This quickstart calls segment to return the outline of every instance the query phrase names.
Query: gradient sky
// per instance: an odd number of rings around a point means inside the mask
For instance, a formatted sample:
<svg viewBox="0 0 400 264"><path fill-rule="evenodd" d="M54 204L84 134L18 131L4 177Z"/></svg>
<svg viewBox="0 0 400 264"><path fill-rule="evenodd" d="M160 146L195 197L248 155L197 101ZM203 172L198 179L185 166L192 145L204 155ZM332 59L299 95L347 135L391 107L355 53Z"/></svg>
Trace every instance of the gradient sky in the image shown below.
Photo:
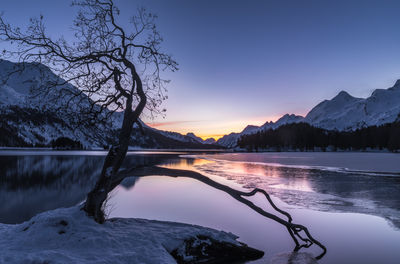
<svg viewBox="0 0 400 264"><path fill-rule="evenodd" d="M320 101L334 97L339 91L344 90L357 97L367 97L375 88L389 88L400 76L400 1L326 1L318 0L314 1L210 0L115 0L122 13L121 23L135 11L137 6L142 6L159 15L158 26L165 40L164 47L180 63L180 71L166 76L173 82L169 85L168 100L163 104L167 109L167 116L145 121L160 129L185 133L193 132L202 137L212 136L216 137L232 132L239 132L248 124L260 125L270 120L275 120L286 113L305 114ZM69 7L70 1L30 0L2 1L0 8L7 20L22 27L31 16L43 14L48 25L49 32L55 36L61 33L68 38L70 26L75 10Z"/></svg>

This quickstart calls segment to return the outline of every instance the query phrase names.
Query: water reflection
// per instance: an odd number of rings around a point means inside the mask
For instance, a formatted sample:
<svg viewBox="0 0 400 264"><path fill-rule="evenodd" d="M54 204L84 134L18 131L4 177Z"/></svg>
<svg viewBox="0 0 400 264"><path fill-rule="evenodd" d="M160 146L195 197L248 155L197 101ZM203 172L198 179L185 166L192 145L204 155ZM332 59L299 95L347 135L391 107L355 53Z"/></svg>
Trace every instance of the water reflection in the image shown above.
<svg viewBox="0 0 400 264"><path fill-rule="evenodd" d="M190 178L173 178L162 176L142 177L133 188L125 188L117 187L109 202L112 207L110 217L132 217L189 223L231 232L239 236L240 240L253 247L263 250L265 254L264 258L253 263L261 264L270 263L270 259L283 252L290 252L294 245L285 228L279 224L260 215L239 202L226 193ZM328 254L318 262L322 264L353 263L373 264L377 263L394 264L398 263L400 253L397 249L400 242L399 232L390 227L385 220L379 217L361 214L345 214L324 212L291 207L289 211L297 222L305 224L316 237L328 247ZM187 160L169 164L162 166L182 169L193 164L198 164L196 160ZM206 175L212 178L222 181L228 185L238 187L234 182L211 174ZM265 204L265 199L260 195L251 200L260 206ZM195 165L192 169L199 170L200 167L215 165L215 162L204 162L202 165ZM320 252L318 248L310 248L303 251L316 255ZM285 204L278 199L274 199L280 208L284 208Z"/></svg>
<svg viewBox="0 0 400 264"><path fill-rule="evenodd" d="M371 214L380 216L390 221L395 227L400 228L400 177L393 177L382 175L374 175L368 174L314 169L310 168L299 168L278 166L274 166L258 163L239 162L229 161L218 161L195 166L197 170L214 175L218 175L237 182L247 188L262 188L291 205L297 205L303 207L325 211L355 212Z"/></svg>
<svg viewBox="0 0 400 264"><path fill-rule="evenodd" d="M168 160L164 160L162 163L162 164L164 167L168 167L185 170L191 170L196 166L200 166L209 164L215 162L204 159L185 158L181 158L179 159L171 159L170 162Z"/></svg>
<svg viewBox="0 0 400 264"><path fill-rule="evenodd" d="M105 153L93 155L82 155L82 151L78 156L66 154L48 155L52 153L42 153L43 155L16 155L10 156L0 155L0 223L19 223L27 220L38 213L56 208L73 206L81 202L85 199L87 193L94 185L100 172ZM168 164L179 161L176 154L136 154L134 155L128 155L122 167L128 168L134 166L141 165ZM122 185L128 188L135 184L136 179L131 177L123 182Z"/></svg>
<svg viewBox="0 0 400 264"><path fill-rule="evenodd" d="M400 242L399 232L388 226L383 219L369 215L324 213L319 211L363 212L386 217L399 227L400 194L399 190L400 186L399 178L306 169L269 166L259 164L222 161L214 162L201 159L179 158L177 154L157 154L133 153L127 157L124 167L128 168L139 164L160 165L182 169L195 169L213 178L235 187L261 187L290 204L300 206L289 210L296 220L310 227L310 231L326 244L329 250L327 255L320 263L330 264L337 263L397 263L400 256L397 249ZM237 202L228 195L191 179L178 179L159 176L140 179L128 178L115 191L110 203L115 206L110 216L136 217L192 223L225 230L239 235L242 241L266 252L265 258L257 263L267 263L274 254L292 250L293 244L284 227L272 221L267 221L261 216ZM17 223L27 220L37 213L55 208L72 206L84 200L87 192L95 182L100 172L105 152L63 152L56 155L52 152L26 155L26 151L9 155L0 154L0 223ZM320 211L300 209L300 207L309 207ZM280 207L286 205L278 201Z"/></svg>

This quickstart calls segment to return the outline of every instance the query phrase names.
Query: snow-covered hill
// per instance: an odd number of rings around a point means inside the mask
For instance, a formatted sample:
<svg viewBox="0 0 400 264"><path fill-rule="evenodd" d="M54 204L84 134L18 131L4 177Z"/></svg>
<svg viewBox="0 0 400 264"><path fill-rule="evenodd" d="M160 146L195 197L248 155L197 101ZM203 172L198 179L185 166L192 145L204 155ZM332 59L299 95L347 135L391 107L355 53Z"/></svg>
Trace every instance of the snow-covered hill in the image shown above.
<svg viewBox="0 0 400 264"><path fill-rule="evenodd" d="M241 133L232 133L223 137L216 143L229 148L235 147L239 138L243 135L256 133L260 131L264 131L270 129L275 129L286 124L305 122L313 126L323 128L329 130L347 131L365 127L395 122L400 120L400 80L397 80L393 87L386 89L378 89L373 92L369 98L357 98L352 96L343 90L336 96L330 100L325 100L316 106L304 117L292 114L286 114L275 122L270 121L259 127L249 125Z"/></svg>
<svg viewBox="0 0 400 264"><path fill-rule="evenodd" d="M291 115L287 114L285 115L275 122L270 121L261 126L257 126L251 125L246 126L244 130L239 133L232 133L228 135L226 135L219 139L219 140L215 143L228 148L232 148L236 146L238 139L243 135L253 134L262 131L270 129L275 129L281 126L286 124L302 122L304 119L304 117L292 114Z"/></svg>
<svg viewBox="0 0 400 264"><path fill-rule="evenodd" d="M267 122L258 129L257 130L256 132L264 130L273 129L275 129L283 125L287 124L303 122L304 121L304 117L298 115L290 114L286 114L283 116L275 122L269 121L271 122Z"/></svg>
<svg viewBox="0 0 400 264"><path fill-rule="evenodd" d="M210 139L204 140L202 138L198 137L193 133L188 133L185 135L181 134L177 132L168 131L158 130L157 129L148 127L150 129L158 133L162 134L162 135L171 139L186 143L197 144L210 145L215 143L215 141L214 139Z"/></svg>
<svg viewBox="0 0 400 264"><path fill-rule="evenodd" d="M21 144L12 144L19 142L25 145L39 146L48 145L51 141L60 137L67 137L72 139L81 141L84 146L89 147L99 147L107 143L91 135L95 135L94 130L89 127L82 127L76 129L71 115L74 112L77 119L78 107L76 103L72 103L67 111L59 111L59 107L69 99L71 99L71 94L78 91L76 88L69 84L60 85L48 90L42 88L55 83L63 83L64 81L54 74L46 66L28 63L14 63L4 60L0 60L0 129L3 136L0 142L1 145L21 146ZM90 99L84 96L79 96L71 100L81 101L81 107L88 107Z"/></svg>
<svg viewBox="0 0 400 264"><path fill-rule="evenodd" d="M229 133L231 134L225 135L221 138L216 141L216 144L223 146L227 148L232 148L236 146L238 140L242 134L243 133Z"/></svg>
<svg viewBox="0 0 400 264"><path fill-rule="evenodd" d="M77 94L79 90L70 84L53 87L49 92L41 88L50 85L55 82L60 83L65 82L52 72L46 66L27 63L15 63L0 59L0 146L48 146L52 140L62 137L66 137L79 141L87 148L99 148L109 144L115 134L115 130L119 129L122 117L122 113L115 113L112 118L110 131L100 126L101 136L97 132L100 125L93 126L89 125L76 127L74 118L78 118L81 109L90 106L90 99L84 95L74 98L69 108L63 107L61 112L60 107L71 98L71 94ZM174 132L166 132L151 128L142 123L144 135L139 127L135 126L130 146L146 148L211 148L211 146L193 134L184 135Z"/></svg>
<svg viewBox="0 0 400 264"><path fill-rule="evenodd" d="M213 138L208 138L203 141L205 144L215 144L216 142L217 141Z"/></svg>
<svg viewBox="0 0 400 264"><path fill-rule="evenodd" d="M83 95L75 99L81 103L72 103L69 112L59 111L58 107L68 100L68 93L78 91L76 87L66 84L53 89L50 93L38 92L49 83L62 80L43 65L15 63L0 59L0 132L2 136L0 140L0 146L43 146L60 137L67 137L81 142L86 148L101 147L108 144L112 134L107 137L93 137L94 133L92 127L86 126L77 129L71 122L71 114L77 116L80 111L78 105L84 108L89 106L90 99ZM137 147L155 148L194 147L198 148L209 147L213 144L230 148L235 147L240 136L270 129L275 129L286 124L305 122L313 126L331 130L350 130L375 125L380 125L400 120L400 80L398 80L393 87L386 89L377 89L367 98L356 98L343 91L332 99L323 101L316 106L304 117L292 114L286 114L275 122L266 122L262 127L248 125L242 132L225 135L216 142L212 139L204 140L191 133L185 135L175 132L161 131L143 124L143 128L146 132L144 137L138 127L134 128L131 145ZM114 115L113 126L114 130L120 128L121 116L120 112ZM20 73L12 73L22 68ZM65 95L62 91L67 91Z"/></svg>
<svg viewBox="0 0 400 264"><path fill-rule="evenodd" d="M340 92L337 96L330 100L325 100L312 109L306 116L304 121L314 126L330 130L337 130L341 131L346 130L353 130L364 127L376 125L381 125L387 123L391 123L397 120L400 114L400 80L398 80L393 87L386 89L378 89L373 92L370 97L364 99L362 98L355 98L344 91Z"/></svg>

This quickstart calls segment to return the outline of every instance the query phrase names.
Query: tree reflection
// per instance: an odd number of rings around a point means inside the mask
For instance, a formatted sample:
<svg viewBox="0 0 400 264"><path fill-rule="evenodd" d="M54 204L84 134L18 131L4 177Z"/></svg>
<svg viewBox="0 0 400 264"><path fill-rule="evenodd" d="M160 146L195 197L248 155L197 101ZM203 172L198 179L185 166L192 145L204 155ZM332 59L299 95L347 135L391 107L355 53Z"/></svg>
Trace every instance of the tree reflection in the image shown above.
<svg viewBox="0 0 400 264"><path fill-rule="evenodd" d="M7 223L11 224L20 223L29 219L35 215L42 212L62 207L68 207L76 205L82 202L96 181L105 156L71 155L18 155L16 156L0 156L0 223ZM128 155L122 167L127 168L139 166L172 163L178 160L176 155ZM132 187L135 183L137 178L133 178L121 183L126 187Z"/></svg>

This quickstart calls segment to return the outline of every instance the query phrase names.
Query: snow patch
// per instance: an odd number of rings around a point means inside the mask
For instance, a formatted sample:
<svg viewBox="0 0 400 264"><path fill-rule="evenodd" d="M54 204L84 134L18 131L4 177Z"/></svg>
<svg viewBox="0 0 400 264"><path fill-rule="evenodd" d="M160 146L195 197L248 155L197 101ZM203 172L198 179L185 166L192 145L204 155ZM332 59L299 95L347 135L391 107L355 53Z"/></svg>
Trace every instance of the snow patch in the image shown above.
<svg viewBox="0 0 400 264"><path fill-rule="evenodd" d="M240 246L236 235L203 227L186 224L139 219L125 219L119 218L111 219L101 225L96 223L77 207L71 208L63 208L39 214L28 221L17 225L0 224L0 263L24 263L28 264L39 263L124 263L176 263L170 252L177 248L186 240L198 236L206 236L218 241L231 243Z"/></svg>

